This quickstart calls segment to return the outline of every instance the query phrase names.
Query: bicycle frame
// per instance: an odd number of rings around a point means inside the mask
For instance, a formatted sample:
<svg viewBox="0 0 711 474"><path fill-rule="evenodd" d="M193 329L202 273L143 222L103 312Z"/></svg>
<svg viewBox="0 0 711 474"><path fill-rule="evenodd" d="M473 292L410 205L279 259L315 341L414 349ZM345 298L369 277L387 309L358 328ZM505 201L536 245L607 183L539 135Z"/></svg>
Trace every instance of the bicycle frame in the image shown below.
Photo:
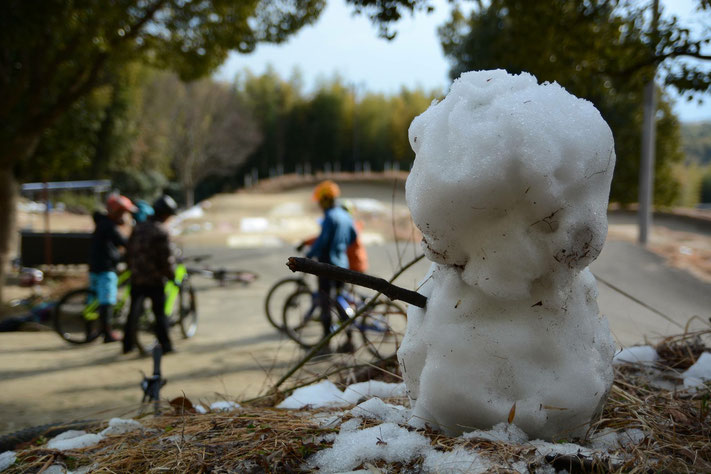
<svg viewBox="0 0 711 474"><path fill-rule="evenodd" d="M185 265L181 263L176 266L175 275L175 281L167 281L164 287L166 298L164 311L167 316L171 316L180 292L180 286L174 283L181 283L188 273ZM125 270L118 275L118 287L122 289L122 293L115 306L116 311L119 312L123 309L130 297L130 278L131 274L129 270ZM98 309L99 305L98 300L94 299L88 303L82 312L83 317L88 321L93 321L98 320L99 316Z"/></svg>
<svg viewBox="0 0 711 474"><path fill-rule="evenodd" d="M342 308L344 313L348 316L353 316L356 312L361 310L367 303L367 298L355 293L345 292L341 292L336 295L335 301ZM313 316L316 309L320 307L320 292L315 290L312 294L312 303L310 308L304 315L303 322L309 321ZM379 332L384 332L388 329L375 324L364 324L359 321L354 321L353 325L356 329L363 330L373 330ZM346 319L338 318L342 321Z"/></svg>

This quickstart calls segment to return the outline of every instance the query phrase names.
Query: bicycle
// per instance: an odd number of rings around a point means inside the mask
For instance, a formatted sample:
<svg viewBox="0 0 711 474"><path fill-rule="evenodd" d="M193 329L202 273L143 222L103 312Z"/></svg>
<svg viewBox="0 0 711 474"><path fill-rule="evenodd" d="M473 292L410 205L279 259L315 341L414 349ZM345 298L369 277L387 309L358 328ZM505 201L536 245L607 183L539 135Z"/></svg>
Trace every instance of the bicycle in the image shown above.
<svg viewBox="0 0 711 474"><path fill-rule="evenodd" d="M288 277L278 281L270 288L265 299L264 309L267 319L271 325L280 331L284 332L283 319L283 312L284 304L289 296L300 290L311 291L309 285L304 277Z"/></svg>
<svg viewBox="0 0 711 474"><path fill-rule="evenodd" d="M54 310L54 330L66 341L75 344L89 343L97 339L101 333L98 308L99 304L94 291L87 287L69 291L59 301ZM197 330L197 310L195 293L190 281L188 270L182 261L176 266L175 281L168 281L165 285L166 300L165 312L169 327L179 326L183 337L188 338L194 336ZM111 330L123 330L130 308L130 272L126 270L118 275L119 296L110 323ZM136 344L141 353L147 353L152 342L153 312L146 310L139 316Z"/></svg>
<svg viewBox="0 0 711 474"><path fill-rule="evenodd" d="M201 267L188 267L187 270L190 275L198 275L219 281L219 286L223 287L230 283L237 283L246 286L256 281L260 277L257 273L246 270L231 270L223 268L213 269L206 265ZM210 258L210 255L199 255L185 258L187 260L199 263Z"/></svg>
<svg viewBox="0 0 711 474"><path fill-rule="evenodd" d="M405 332L407 321L406 311L396 302L383 300L378 300L353 321L351 332L359 333L363 345L374 356L380 359L387 359L395 355ZM293 340L306 349L313 348L322 338L323 329L320 319L320 302L321 294L306 287L299 288L287 298L282 311L284 332ZM352 291L339 293L330 305L332 313L332 332L341 323L366 307L370 300L367 296ZM337 345L345 348L344 343L352 342L352 333L346 341L336 341Z"/></svg>

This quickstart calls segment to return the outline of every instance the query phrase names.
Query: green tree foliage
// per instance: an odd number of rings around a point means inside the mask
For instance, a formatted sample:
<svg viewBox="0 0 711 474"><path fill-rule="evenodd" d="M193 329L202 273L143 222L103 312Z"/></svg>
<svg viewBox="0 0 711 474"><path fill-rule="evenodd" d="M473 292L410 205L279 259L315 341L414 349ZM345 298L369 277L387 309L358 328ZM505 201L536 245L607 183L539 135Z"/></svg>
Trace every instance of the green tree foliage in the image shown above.
<svg viewBox="0 0 711 474"><path fill-rule="evenodd" d="M373 171L383 170L394 163L400 163L401 169L407 169L414 158L406 133L413 118L425 110L437 94L405 89L392 96L373 93L357 94L355 87L338 76L320 83L311 95L301 94L298 75L288 81L282 79L271 69L263 74L258 76L247 72L239 76L236 84L239 96L248 107L259 124L263 137L262 143L248 159L234 184L241 184L239 178L256 168L262 177L281 172L287 173L309 169L316 171L340 170L347 171L362 170L367 162Z"/></svg>
<svg viewBox="0 0 711 474"><path fill-rule="evenodd" d="M700 198L700 202L705 203L711 203L711 169L705 173L702 179L701 184Z"/></svg>
<svg viewBox="0 0 711 474"><path fill-rule="evenodd" d="M96 89L73 104L67 113L63 115L53 124L44 130L31 160L18 163L16 173L22 179L28 181L87 179L91 178L106 177L114 171L124 169L126 163L125 156L130 153L130 147L136 135L136 115L140 101L140 92L147 72L146 68L135 63L126 65L122 70L114 73L110 83Z"/></svg>
<svg viewBox="0 0 711 474"><path fill-rule="evenodd" d="M684 153L688 164L711 165L711 122L700 122L696 123L683 124L681 129Z"/></svg>
<svg viewBox="0 0 711 474"><path fill-rule="evenodd" d="M46 0L41 2L22 0L6 0L0 18L0 142L4 144L0 151L0 302L11 233L14 226L17 166L24 170L46 130L63 117L74 105L100 87L110 85L116 71L121 71L125 65L136 61L177 71L183 79L197 78L209 72L222 63L230 49L248 53L260 42L280 42L304 25L313 22L323 9L326 0L146 0L130 1L78 0Z"/></svg>
<svg viewBox="0 0 711 474"><path fill-rule="evenodd" d="M557 81L573 94L593 101L613 131L616 145L617 163L610 198L623 203L636 202L641 135L643 84L649 80L653 64L664 64L662 75L664 82L687 94L709 90L711 78L705 71L681 64L664 63L664 59L682 56L705 58L699 51L706 40L694 41L674 18L660 21L660 34L651 39L643 31L643 14L628 4L614 0L493 0L487 8L480 3L467 18L456 9L450 21L440 29L440 37L446 54L452 61L452 78L467 70L503 68L513 73L530 72L541 81ZM675 198L677 185L672 176L672 164L681 160L679 126L671 111L668 101L663 94L657 117L657 159L655 165L655 203L670 204Z"/></svg>

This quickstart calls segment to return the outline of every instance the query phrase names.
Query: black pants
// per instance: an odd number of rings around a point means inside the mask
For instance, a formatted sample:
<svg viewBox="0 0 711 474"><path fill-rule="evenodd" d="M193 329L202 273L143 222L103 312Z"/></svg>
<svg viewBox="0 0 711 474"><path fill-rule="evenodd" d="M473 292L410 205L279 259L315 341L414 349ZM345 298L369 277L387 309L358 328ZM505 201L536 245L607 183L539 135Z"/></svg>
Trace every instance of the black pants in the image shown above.
<svg viewBox="0 0 711 474"><path fill-rule="evenodd" d="M321 313L320 317L324 333L324 337L330 334L332 321L332 304L337 304L336 297L343 287L343 282L335 281L327 279L328 278L319 277L318 281L319 291L319 298ZM347 331L348 335L350 339L350 331Z"/></svg>
<svg viewBox="0 0 711 474"><path fill-rule="evenodd" d="M135 340L137 331L137 322L144 309L144 304L145 298L151 299L151 307L155 317L155 334L161 346L164 353L172 350L172 345L168 333L168 323L165 313L165 291L163 286L148 286L132 285L131 290L131 299L130 312L126 322L124 334L124 344L123 348L124 352L128 352L132 350L135 344Z"/></svg>

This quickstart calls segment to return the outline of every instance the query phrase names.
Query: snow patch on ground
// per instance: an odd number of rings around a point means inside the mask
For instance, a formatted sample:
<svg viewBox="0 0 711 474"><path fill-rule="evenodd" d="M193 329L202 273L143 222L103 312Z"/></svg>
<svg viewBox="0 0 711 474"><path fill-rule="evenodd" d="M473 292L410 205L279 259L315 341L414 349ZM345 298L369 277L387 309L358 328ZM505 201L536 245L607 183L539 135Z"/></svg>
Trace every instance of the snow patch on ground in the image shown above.
<svg viewBox="0 0 711 474"><path fill-rule="evenodd" d="M212 411L231 412L242 407L238 403L231 401L218 401L214 402L210 405L210 410Z"/></svg>
<svg viewBox="0 0 711 474"><path fill-rule="evenodd" d="M299 388L277 406L277 408L288 409L300 409L306 407L316 408L353 405L362 399L377 397L381 398L404 397L406 393L404 384L396 384L377 381L370 381L353 384L347 387L345 391L342 391L330 381L325 380L316 384Z"/></svg>
<svg viewBox="0 0 711 474"><path fill-rule="evenodd" d="M16 460L16 451L4 451L0 456L0 472L3 471L14 464Z"/></svg>
<svg viewBox="0 0 711 474"><path fill-rule="evenodd" d="M385 403L381 399L376 397L368 400L360 404L351 410L352 415L368 419L372 419L397 424L406 424L410 416L410 411L404 407Z"/></svg>
<svg viewBox="0 0 711 474"><path fill-rule="evenodd" d="M505 442L515 444L521 444L528 441L528 437L525 432L513 424L503 423L499 423L489 430L476 430L462 434L462 438L467 439L481 439L498 442Z"/></svg>
<svg viewBox="0 0 711 474"><path fill-rule="evenodd" d="M711 380L711 353L703 352L697 361L682 374L684 387L691 388L696 388L702 386L706 381Z"/></svg>
<svg viewBox="0 0 711 474"><path fill-rule="evenodd" d="M119 435L134 431L143 429L143 425L137 421L130 419L112 418L109 422L109 426L99 433L103 436L114 435Z"/></svg>
<svg viewBox="0 0 711 474"><path fill-rule="evenodd" d="M361 398L369 398L374 397L383 398L406 397L406 388L404 383L389 383L373 380L349 385L344 392L343 399L350 404L355 404L359 402Z"/></svg>
<svg viewBox="0 0 711 474"><path fill-rule="evenodd" d="M436 451L433 449L428 450L422 468L424 472L443 474L456 473L469 473L474 474L488 472L492 467L491 463L480 455L462 447L458 447L449 452Z"/></svg>
<svg viewBox="0 0 711 474"><path fill-rule="evenodd" d="M341 432L333 443L333 447L320 451L310 458L308 468L319 468L321 472L327 472L332 473L350 471L367 461L382 460L389 463L407 463L431 449L429 439L418 433L412 432L393 423L386 423L362 430Z"/></svg>
<svg viewBox="0 0 711 474"><path fill-rule="evenodd" d="M62 451L84 448L94 446L103 440L104 436L97 434L89 434L85 431L79 430L69 430L55 437L47 443L47 448Z"/></svg>
<svg viewBox="0 0 711 474"><path fill-rule="evenodd" d="M659 358L656 349L648 345L643 346L635 346L622 349L621 351L615 354L613 361L613 365L619 365L627 363L650 365L656 362Z"/></svg>
<svg viewBox="0 0 711 474"><path fill-rule="evenodd" d="M340 406L347 405L343 397L343 392L330 381L325 380L315 384L297 389L288 397L279 404L276 408L291 409L300 409L308 406L314 408L333 406Z"/></svg>

